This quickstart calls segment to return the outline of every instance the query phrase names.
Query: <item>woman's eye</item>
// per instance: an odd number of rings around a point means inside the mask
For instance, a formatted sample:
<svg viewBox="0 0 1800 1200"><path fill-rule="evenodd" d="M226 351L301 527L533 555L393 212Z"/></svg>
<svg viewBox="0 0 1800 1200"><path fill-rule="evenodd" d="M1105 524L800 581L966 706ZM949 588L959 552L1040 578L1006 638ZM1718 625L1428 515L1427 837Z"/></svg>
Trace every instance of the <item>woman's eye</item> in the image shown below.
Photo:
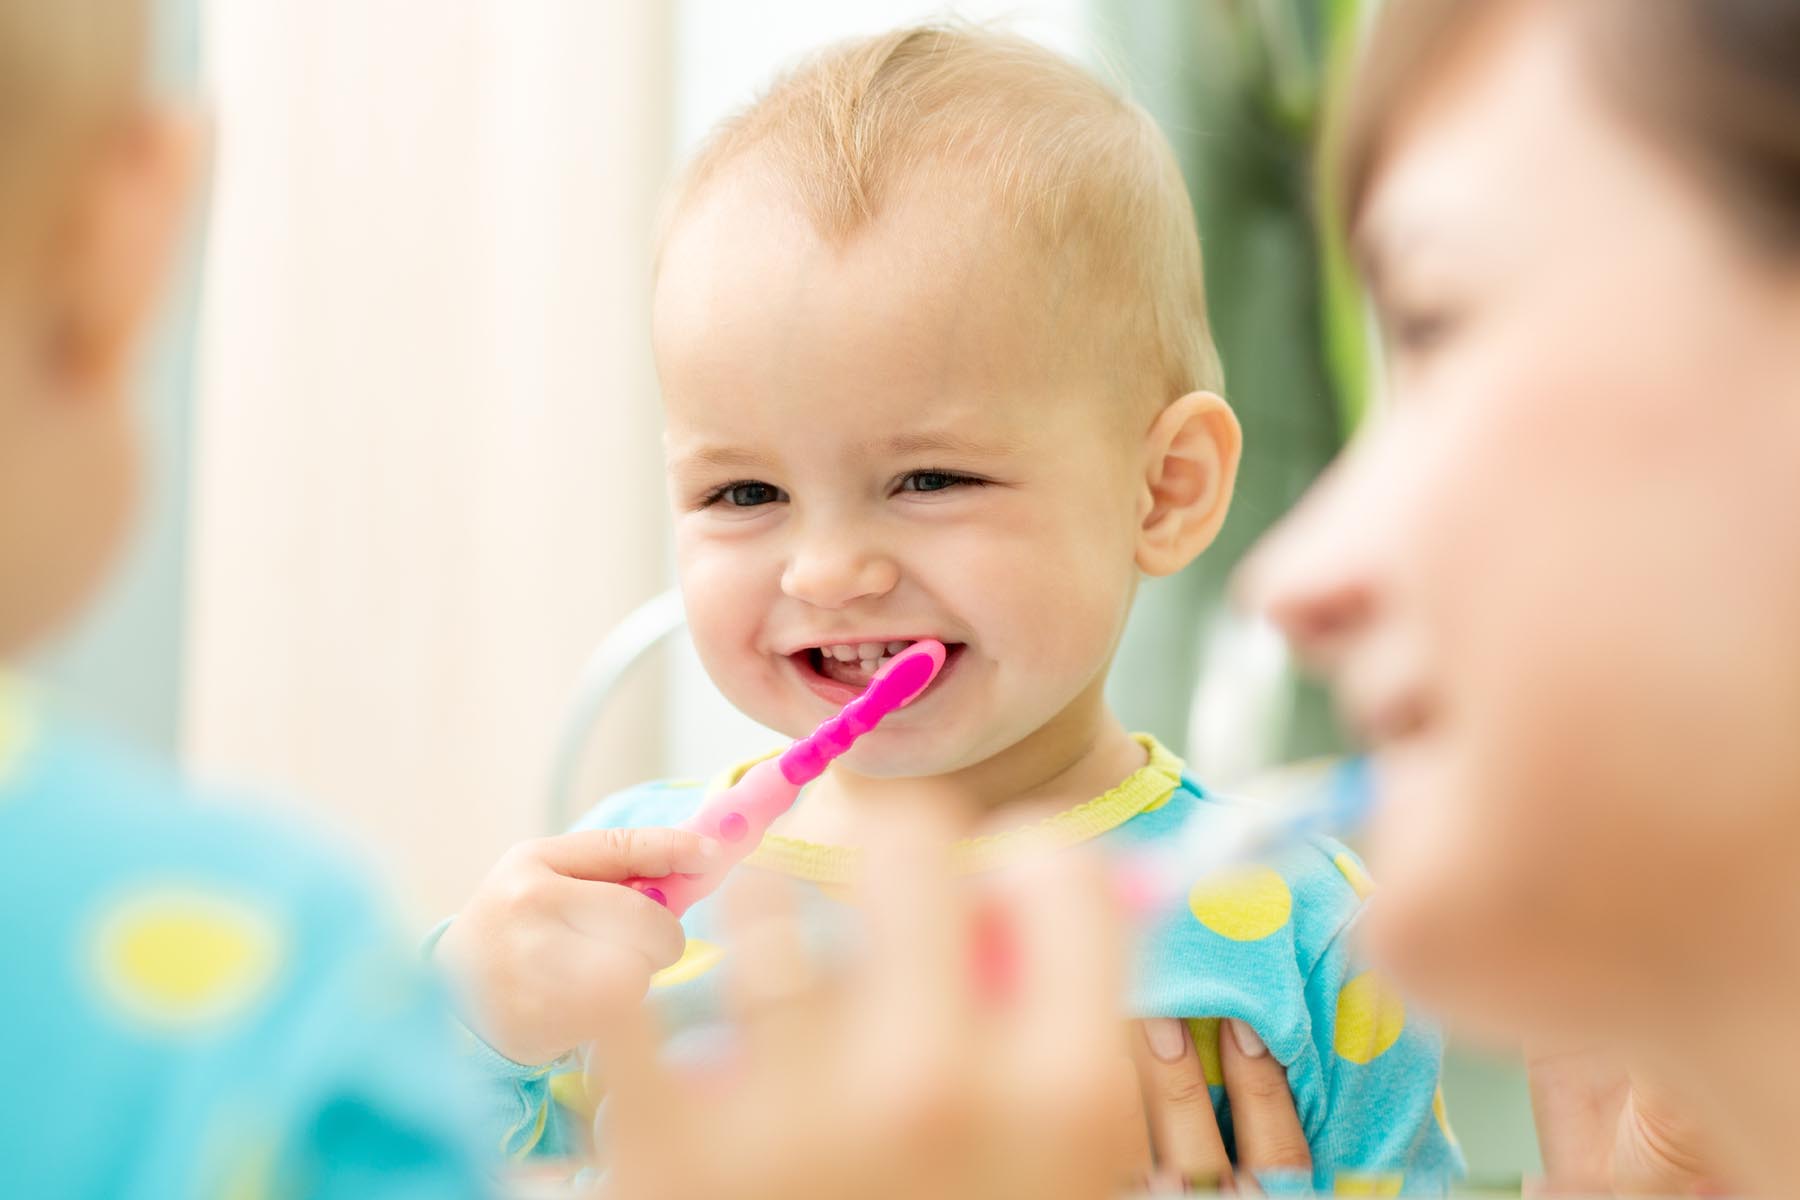
<svg viewBox="0 0 1800 1200"><path fill-rule="evenodd" d="M780 502L785 499L784 493L773 485L757 481L740 481L720 487L708 496L702 507L710 507L722 503L735 508L753 508Z"/></svg>
<svg viewBox="0 0 1800 1200"><path fill-rule="evenodd" d="M1404 311L1393 314L1387 322L1389 344L1393 352L1414 355L1428 352L1441 344L1454 329L1456 319L1452 313L1441 309L1422 309L1414 311Z"/></svg>
<svg viewBox="0 0 1800 1200"><path fill-rule="evenodd" d="M968 476L942 471L918 471L905 476L900 483L899 490L903 492L916 492L921 493L938 492L961 486L981 486L985 481Z"/></svg>

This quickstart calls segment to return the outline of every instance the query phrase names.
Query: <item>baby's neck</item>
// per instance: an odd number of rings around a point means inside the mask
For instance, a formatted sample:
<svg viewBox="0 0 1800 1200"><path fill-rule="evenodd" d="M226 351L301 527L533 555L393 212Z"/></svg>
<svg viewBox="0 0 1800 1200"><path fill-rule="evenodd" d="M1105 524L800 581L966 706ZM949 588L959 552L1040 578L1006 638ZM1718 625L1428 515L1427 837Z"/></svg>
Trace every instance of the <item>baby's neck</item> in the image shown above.
<svg viewBox="0 0 1800 1200"><path fill-rule="evenodd" d="M861 814L900 804L934 803L954 813L964 833L975 836L1018 826L1103 794L1146 764L1146 750L1103 704L1084 714L1069 710L1005 751L962 770L937 776L892 779L870 778L836 766L810 787L798 806L776 827L779 833L809 841L840 845L856 845Z"/></svg>

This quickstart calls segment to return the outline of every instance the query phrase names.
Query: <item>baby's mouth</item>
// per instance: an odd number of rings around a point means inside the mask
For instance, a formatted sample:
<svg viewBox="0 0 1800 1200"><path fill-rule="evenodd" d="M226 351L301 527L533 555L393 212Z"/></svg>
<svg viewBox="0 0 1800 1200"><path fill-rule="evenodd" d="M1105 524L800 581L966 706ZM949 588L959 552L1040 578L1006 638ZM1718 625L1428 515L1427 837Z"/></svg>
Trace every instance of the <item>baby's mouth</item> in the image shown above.
<svg viewBox="0 0 1800 1200"><path fill-rule="evenodd" d="M913 643L905 640L898 641L851 643L815 647L803 653L811 669L825 678L853 687L864 687L877 672Z"/></svg>
<svg viewBox="0 0 1800 1200"><path fill-rule="evenodd" d="M792 656L801 670L825 681L859 691L867 687L872 678L896 656L915 643L913 638L875 642L858 642L822 645L799 651ZM960 643L947 644L948 655L953 659L962 647Z"/></svg>

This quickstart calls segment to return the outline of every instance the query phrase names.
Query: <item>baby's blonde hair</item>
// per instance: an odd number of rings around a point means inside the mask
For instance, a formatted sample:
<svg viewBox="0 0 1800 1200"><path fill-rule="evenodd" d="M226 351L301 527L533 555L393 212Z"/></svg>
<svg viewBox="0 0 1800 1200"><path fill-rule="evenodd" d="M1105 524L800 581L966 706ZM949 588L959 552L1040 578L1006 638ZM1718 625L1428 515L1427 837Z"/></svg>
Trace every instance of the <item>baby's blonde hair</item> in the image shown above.
<svg viewBox="0 0 1800 1200"><path fill-rule="evenodd" d="M711 179L752 153L788 187L822 236L839 241L877 220L889 196L938 176L974 181L989 190L1004 218L1070 265L1069 294L1076 296L1083 326L1107 326L1109 363L1135 392L1150 387L1159 406L1194 390L1219 390L1223 379L1208 325L1200 248L1191 202L1172 150L1150 116L1076 65L1026 38L962 25L926 25L836 44L801 65L743 113L718 128L690 165L667 210L665 230Z"/></svg>
<svg viewBox="0 0 1800 1200"><path fill-rule="evenodd" d="M0 269L15 270L22 256L40 249L76 171L92 150L96 139L145 88L148 17L144 0L0 0Z"/></svg>

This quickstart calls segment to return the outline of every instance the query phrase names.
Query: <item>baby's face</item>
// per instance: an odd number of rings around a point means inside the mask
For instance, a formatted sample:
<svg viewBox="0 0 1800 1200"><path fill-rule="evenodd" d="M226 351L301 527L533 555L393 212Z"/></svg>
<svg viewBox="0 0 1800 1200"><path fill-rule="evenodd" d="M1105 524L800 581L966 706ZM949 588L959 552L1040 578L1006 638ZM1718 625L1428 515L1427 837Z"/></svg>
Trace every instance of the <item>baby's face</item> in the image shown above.
<svg viewBox="0 0 1800 1200"><path fill-rule="evenodd" d="M1056 333L1047 291L995 227L963 198L918 194L836 247L821 239L778 187L738 171L712 182L686 211L666 246L654 305L655 346L667 412L667 450L680 573L694 640L710 676L741 711L788 736L803 735L858 693L881 662L907 642L935 637L951 649L945 670L925 695L860 744L847 762L861 773L886 776L938 775L979 763L1039 732L1077 739L1102 710L1101 686L1136 587L1136 534L1146 505L1142 431L1091 352Z"/></svg>

